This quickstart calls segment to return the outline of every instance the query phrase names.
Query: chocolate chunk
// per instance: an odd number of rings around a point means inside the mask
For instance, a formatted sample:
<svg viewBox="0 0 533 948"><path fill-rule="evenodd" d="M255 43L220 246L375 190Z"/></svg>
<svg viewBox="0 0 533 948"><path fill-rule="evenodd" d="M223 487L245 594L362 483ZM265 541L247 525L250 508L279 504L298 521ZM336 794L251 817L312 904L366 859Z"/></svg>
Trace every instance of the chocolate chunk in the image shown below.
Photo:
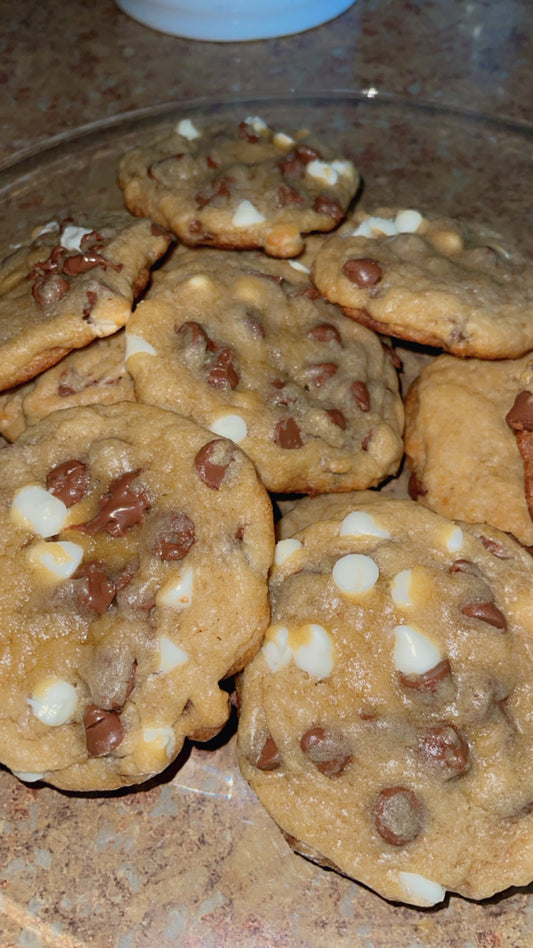
<svg viewBox="0 0 533 948"><path fill-rule="evenodd" d="M533 431L533 394L527 390L522 390L516 397L513 405L505 417L506 422L511 429L515 431Z"/></svg>
<svg viewBox="0 0 533 948"><path fill-rule="evenodd" d="M271 771L277 769L281 762L281 756L278 748L272 737L269 735L266 739L259 755L255 763L256 768L263 771Z"/></svg>
<svg viewBox="0 0 533 948"><path fill-rule="evenodd" d="M233 365L234 352L229 348L224 348L219 351L217 355L216 360L211 367L207 377L208 384L217 389L233 389L238 385L239 379L238 374Z"/></svg>
<svg viewBox="0 0 533 948"><path fill-rule="evenodd" d="M104 531L115 537L123 537L131 527L144 521L146 512L150 509L151 504L146 493L142 488L137 490L132 489L131 484L140 472L135 471L126 473L115 479L110 485L108 491L101 501L99 513L91 520L85 523L73 525L71 528L90 534L94 534Z"/></svg>
<svg viewBox="0 0 533 948"><path fill-rule="evenodd" d="M166 561L176 561L184 559L195 542L195 524L184 512L176 511L163 515L159 531L153 546L152 550L155 555Z"/></svg>
<svg viewBox="0 0 533 948"><path fill-rule="evenodd" d="M412 842L422 831L425 821L425 810L422 802L412 790L401 786L384 788L379 794L374 806L374 819L376 828L382 839L390 845L403 846Z"/></svg>
<svg viewBox="0 0 533 948"><path fill-rule="evenodd" d="M111 752L121 744L125 736L125 729L121 722L120 715L117 711L107 711L91 703L85 710L83 720L86 736L87 751L90 757L96 757L103 756Z"/></svg>
<svg viewBox="0 0 533 948"><path fill-rule="evenodd" d="M305 732L300 741L300 747L305 754L315 765L320 772L326 776L332 778L340 775L352 759L350 751L344 739L338 735L317 725Z"/></svg>
<svg viewBox="0 0 533 948"><path fill-rule="evenodd" d="M363 289L377 285L383 277L383 270L378 262L369 258L351 258L346 261L342 268L344 274L350 282Z"/></svg>
<svg viewBox="0 0 533 948"><path fill-rule="evenodd" d="M234 459L234 455L232 447L230 443L222 439L215 439L203 445L195 457L194 465L197 472L202 481L211 489L218 490L222 484L227 473L229 466Z"/></svg>
<svg viewBox="0 0 533 948"><path fill-rule="evenodd" d="M332 198L321 195L315 198L314 207L318 214L323 214L333 219L336 223L340 223L344 218L345 214L340 204Z"/></svg>
<svg viewBox="0 0 533 948"><path fill-rule="evenodd" d="M421 674L413 674L407 675L400 672L399 677L402 685L409 689L425 693L431 693L436 691L439 686L451 673L450 663L447 659L443 659L436 666Z"/></svg>
<svg viewBox="0 0 533 948"><path fill-rule="evenodd" d="M370 397L368 388L365 382L358 380L351 382L350 389L350 393L361 411L366 412L370 410Z"/></svg>
<svg viewBox="0 0 533 948"><path fill-rule="evenodd" d="M464 774L469 768L470 764L468 744L459 730L449 723L442 723L427 730L424 734L419 745L420 752L429 764L433 765L448 779Z"/></svg>
<svg viewBox="0 0 533 948"><path fill-rule="evenodd" d="M89 486L89 478L86 466L81 460L72 459L59 464L48 472L46 481L48 490L68 507L78 503L84 496Z"/></svg>
<svg viewBox="0 0 533 948"><path fill-rule="evenodd" d="M338 372L338 366L334 363L319 363L309 367L307 371L308 376L315 387L320 387L332 378Z"/></svg>
<svg viewBox="0 0 533 948"><path fill-rule="evenodd" d="M507 631L507 622L505 617L492 601L486 602L474 602L466 604L461 608L461 612L466 616L470 618L474 618L487 623L494 627L503 631Z"/></svg>
<svg viewBox="0 0 533 948"><path fill-rule="evenodd" d="M82 564L77 571L74 578L79 581L76 585L76 595L78 603L99 615L103 615L112 603L117 591L117 587L107 574L104 564L100 561L94 560Z"/></svg>
<svg viewBox="0 0 533 948"><path fill-rule="evenodd" d="M327 323L321 323L307 331L307 338L321 342L327 342L334 341L340 344L341 342L341 337L337 329L334 325Z"/></svg>
<svg viewBox="0 0 533 948"><path fill-rule="evenodd" d="M292 417L282 418L276 425L274 433L274 440L278 446L284 449L297 449L303 446L303 443L299 426Z"/></svg>

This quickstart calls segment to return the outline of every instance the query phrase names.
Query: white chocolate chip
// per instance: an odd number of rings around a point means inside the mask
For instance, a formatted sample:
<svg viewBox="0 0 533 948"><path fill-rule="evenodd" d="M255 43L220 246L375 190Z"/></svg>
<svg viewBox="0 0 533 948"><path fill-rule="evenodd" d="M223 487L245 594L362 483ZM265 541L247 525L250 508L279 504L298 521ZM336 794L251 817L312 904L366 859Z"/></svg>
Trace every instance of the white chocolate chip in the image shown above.
<svg viewBox="0 0 533 948"><path fill-rule="evenodd" d="M81 242L84 236L92 233L92 230L72 225L67 225L63 230L59 242L66 250L81 252Z"/></svg>
<svg viewBox="0 0 533 948"><path fill-rule="evenodd" d="M183 119L176 125L176 132L183 137L191 141L199 137L201 133L196 127L190 119Z"/></svg>
<svg viewBox="0 0 533 948"><path fill-rule="evenodd" d="M395 219L395 225L398 233L415 233L418 229L423 220L422 216L417 210L406 209L398 212Z"/></svg>
<svg viewBox="0 0 533 948"><path fill-rule="evenodd" d="M446 890L443 886L424 877L416 873L400 871L399 876L402 885L407 895L412 898L417 900L417 904L428 907L436 904L442 901L446 895Z"/></svg>
<svg viewBox="0 0 533 948"><path fill-rule="evenodd" d="M126 345L125 352L125 361L127 362L130 357L138 353L142 353L154 356L157 354L155 348L142 337L132 333L126 333L125 336Z"/></svg>
<svg viewBox="0 0 533 948"><path fill-rule="evenodd" d="M394 630L395 641L394 646L394 661L397 669L402 673L407 675L411 674L420 675L425 673L436 667L442 659L442 654L440 650L424 633L410 625L397 625Z"/></svg>
<svg viewBox="0 0 533 948"><path fill-rule="evenodd" d="M63 679L50 677L45 679L37 686L28 702L34 714L41 722L50 726L59 726L69 721L73 716L77 703L77 693L75 687Z"/></svg>
<svg viewBox="0 0 533 948"><path fill-rule="evenodd" d="M321 181L326 185L330 187L334 186L337 182L339 176L338 172L332 164L322 161L318 159L314 159L306 165L306 174L315 179Z"/></svg>
<svg viewBox="0 0 533 948"><path fill-rule="evenodd" d="M336 561L332 573L334 581L338 588L347 595L354 596L360 595L370 590L376 583L379 577L379 568L373 559L363 554L347 554Z"/></svg>
<svg viewBox="0 0 533 948"><path fill-rule="evenodd" d="M162 635L159 640L160 656L159 670L163 672L168 672L177 667L186 663L189 657L187 653L166 636Z"/></svg>
<svg viewBox="0 0 533 948"><path fill-rule="evenodd" d="M355 174L355 170L354 166L352 162L348 160L337 159L331 162L331 166L335 171L339 175L348 177L353 180Z"/></svg>
<svg viewBox="0 0 533 948"><path fill-rule="evenodd" d="M309 268L300 262L296 260L288 260L288 262L293 269L309 274L311 272Z"/></svg>
<svg viewBox="0 0 533 948"><path fill-rule="evenodd" d="M275 672L289 663L292 656L292 651L289 645L289 631L287 627L279 624L274 624L267 629L264 643L262 647L262 652L271 671Z"/></svg>
<svg viewBox="0 0 533 948"><path fill-rule="evenodd" d="M36 782L44 778L44 773L32 772L12 771L14 775L21 781L29 783Z"/></svg>
<svg viewBox="0 0 533 948"><path fill-rule="evenodd" d="M226 437L235 443L242 441L247 435L248 431L246 423L240 415L234 414L227 414L218 417L209 427L212 432L222 437Z"/></svg>
<svg viewBox="0 0 533 948"><path fill-rule="evenodd" d="M15 519L37 534L45 538L58 534L64 525L68 514L68 509L64 503L44 488L37 485L28 485L17 492L12 503L11 512Z"/></svg>
<svg viewBox="0 0 533 948"><path fill-rule="evenodd" d="M362 236L373 239L384 236L396 236L398 232L394 221L388 218L373 216L366 219L353 231L352 236Z"/></svg>
<svg viewBox="0 0 533 948"><path fill-rule="evenodd" d="M43 540L32 545L28 550L28 558L33 567L41 567L46 571L49 579L57 581L66 579L73 575L82 561L84 552L82 547L70 541L62 541L52 542Z"/></svg>
<svg viewBox="0 0 533 948"><path fill-rule="evenodd" d="M447 548L451 553L455 553L459 551L463 544L464 538L463 532L459 526L453 524L443 530L442 539Z"/></svg>
<svg viewBox="0 0 533 948"><path fill-rule="evenodd" d="M397 606L404 607L408 607L413 604L411 596L412 574L412 569L406 569L395 575L391 581L390 588L392 599Z"/></svg>
<svg viewBox="0 0 533 948"><path fill-rule="evenodd" d="M249 116L244 119L246 125L250 126L258 134L259 134L268 130L268 127L265 121L261 118L257 116Z"/></svg>
<svg viewBox="0 0 533 948"><path fill-rule="evenodd" d="M173 729L170 725L147 727L143 728L143 739L146 744L154 745L158 751L163 752L168 760L171 760L174 754L176 746L176 737Z"/></svg>
<svg viewBox="0 0 533 948"><path fill-rule="evenodd" d="M169 606L175 609L181 610L189 606L192 600L193 586L193 572L192 567L188 566L178 575L175 574L160 587L156 595L156 606Z"/></svg>
<svg viewBox="0 0 533 948"><path fill-rule="evenodd" d="M287 151L295 145L295 141L292 137L287 134L283 132L277 132L273 137L273 141L274 145L284 151Z"/></svg>
<svg viewBox="0 0 533 948"><path fill-rule="evenodd" d="M237 207L232 219L232 224L237 227L245 227L263 223L266 219L250 201L245 198Z"/></svg>
<svg viewBox="0 0 533 948"><path fill-rule="evenodd" d="M340 528L340 535L363 536L372 536L380 538L386 538L390 537L390 533L379 525L373 516L364 511L353 511L345 517Z"/></svg>
<svg viewBox="0 0 533 948"><path fill-rule="evenodd" d="M274 553L274 562L276 565L280 565L287 561L294 553L302 549L303 545L301 541L295 538L287 538L277 542Z"/></svg>
<svg viewBox="0 0 533 948"><path fill-rule="evenodd" d="M304 644L293 646L294 662L303 670L315 677L322 679L329 675L333 667L333 644L330 635L324 627L316 623L311 623L300 628L297 633L298 640L305 639Z"/></svg>

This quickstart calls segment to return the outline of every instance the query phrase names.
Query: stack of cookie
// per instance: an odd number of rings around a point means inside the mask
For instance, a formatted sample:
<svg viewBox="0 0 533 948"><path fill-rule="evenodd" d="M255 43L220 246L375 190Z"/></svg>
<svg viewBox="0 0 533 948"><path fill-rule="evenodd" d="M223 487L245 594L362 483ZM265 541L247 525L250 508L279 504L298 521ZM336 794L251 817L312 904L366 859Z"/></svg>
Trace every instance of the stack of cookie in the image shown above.
<svg viewBox="0 0 533 948"><path fill-rule="evenodd" d="M4 438L0 500L3 712L0 717L0 760L22 779L79 791L136 785L168 767L187 738L205 740L221 731L229 716L229 682L236 675L239 715L237 754L242 771L295 850L370 886L385 897L417 905L436 904L451 890L477 899L533 879L533 650L533 528L531 524L533 289L532 266L493 234L414 209L353 209L360 183L355 165L305 132L275 131L255 115L233 128L188 119L125 155L117 172L127 209L105 221L69 220L42 226L0 269L0 430ZM402 467L411 470L409 498Z"/></svg>

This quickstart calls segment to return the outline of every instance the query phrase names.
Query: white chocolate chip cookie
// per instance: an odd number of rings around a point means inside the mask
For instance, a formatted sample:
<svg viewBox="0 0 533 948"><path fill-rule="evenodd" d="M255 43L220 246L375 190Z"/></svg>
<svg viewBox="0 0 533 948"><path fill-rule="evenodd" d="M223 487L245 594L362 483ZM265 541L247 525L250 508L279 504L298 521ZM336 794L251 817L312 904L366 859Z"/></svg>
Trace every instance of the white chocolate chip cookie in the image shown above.
<svg viewBox="0 0 533 948"><path fill-rule="evenodd" d="M530 751L533 735L533 559L517 542L485 524L470 525L445 518L410 500L350 498L342 511L336 498L328 519L312 521L314 499L304 499L308 527L278 542L270 583L272 618L261 650L239 678L238 756L243 773L294 849L369 886L387 898L425 907L444 900L447 890L480 900L511 885L528 885L533 878L533 763ZM326 508L318 496L319 513Z"/></svg>
<svg viewBox="0 0 533 948"><path fill-rule="evenodd" d="M417 210L393 210L377 209L372 215L360 209L325 243L317 255L313 268L313 279L323 295L341 306L346 314L372 328L401 339L441 348L455 355L490 359L519 357L533 347L533 266L517 247L488 230L456 220L423 215Z"/></svg>
<svg viewBox="0 0 533 948"><path fill-rule="evenodd" d="M0 535L1 539L0 612L1 665L0 761L25 780L41 779L62 789L105 790L138 783L165 769L176 757L187 737L205 740L221 730L229 715L229 697L218 684L249 661L259 646L268 620L267 574L273 555L273 521L270 501L250 461L234 443L216 437L178 414L131 403L65 409L28 428L16 442L0 451Z"/></svg>
<svg viewBox="0 0 533 948"><path fill-rule="evenodd" d="M94 339L112 335L127 323L135 300L149 281L151 266L166 252L172 236L149 220L137 220L125 212L109 216L108 220L58 224L54 222L42 229L28 246L18 249L0 265L0 391L24 383L56 363L71 350L83 347Z"/></svg>
<svg viewBox="0 0 533 948"><path fill-rule="evenodd" d="M262 248L273 257L287 257L300 253L304 246L303 234L313 231L330 231L342 220L359 184L359 176L352 162L331 152L326 144L313 142L305 131L292 134L275 132L258 116L245 116L237 127L229 127L219 122L206 125L200 120L184 119L164 136L130 151L122 159L119 178L126 204L133 213L149 216L171 230L186 244L228 248Z"/></svg>
<svg viewBox="0 0 533 948"><path fill-rule="evenodd" d="M403 451L403 406L389 348L370 330L348 319L315 291L306 272L255 251L235 253L204 248L180 255L160 269L145 300L139 304L127 328L127 368L133 378L138 400L181 412L204 426L237 442L254 462L267 489L274 492L317 492L367 488L379 483L398 469Z"/></svg>

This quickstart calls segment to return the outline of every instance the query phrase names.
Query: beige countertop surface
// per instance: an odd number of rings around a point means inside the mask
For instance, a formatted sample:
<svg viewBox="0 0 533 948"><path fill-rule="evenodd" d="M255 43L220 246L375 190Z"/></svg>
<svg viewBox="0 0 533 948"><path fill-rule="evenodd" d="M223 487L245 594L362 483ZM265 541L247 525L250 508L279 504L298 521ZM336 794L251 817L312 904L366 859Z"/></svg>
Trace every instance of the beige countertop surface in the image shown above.
<svg viewBox="0 0 533 948"><path fill-rule="evenodd" d="M0 172L0 226L7 245L27 223L32 226L68 195L84 202L107 200L124 123L117 125L118 147L112 131L121 117L174 105L179 108L236 100L283 100L283 114L297 115L302 98L308 120L316 97L320 121L345 143L352 123L357 130L361 170L378 197L386 198L389 181L398 200L439 199L452 213L465 208L490 219L495 214L532 244L530 199L533 163L533 5L527 0L359 0L342 15L321 26L296 35L243 43L206 43L161 34L130 19L112 1L0 0ZM240 775L234 757L234 735L227 734L210 746L188 747L169 771L140 790L88 795L63 793L43 784L25 784L0 767L0 948L168 948L346 948L528 948L533 942L533 889L514 890L479 904L453 896L434 911L391 905L349 879L319 868L293 854ZM79 131L102 126L104 137Z"/></svg>

